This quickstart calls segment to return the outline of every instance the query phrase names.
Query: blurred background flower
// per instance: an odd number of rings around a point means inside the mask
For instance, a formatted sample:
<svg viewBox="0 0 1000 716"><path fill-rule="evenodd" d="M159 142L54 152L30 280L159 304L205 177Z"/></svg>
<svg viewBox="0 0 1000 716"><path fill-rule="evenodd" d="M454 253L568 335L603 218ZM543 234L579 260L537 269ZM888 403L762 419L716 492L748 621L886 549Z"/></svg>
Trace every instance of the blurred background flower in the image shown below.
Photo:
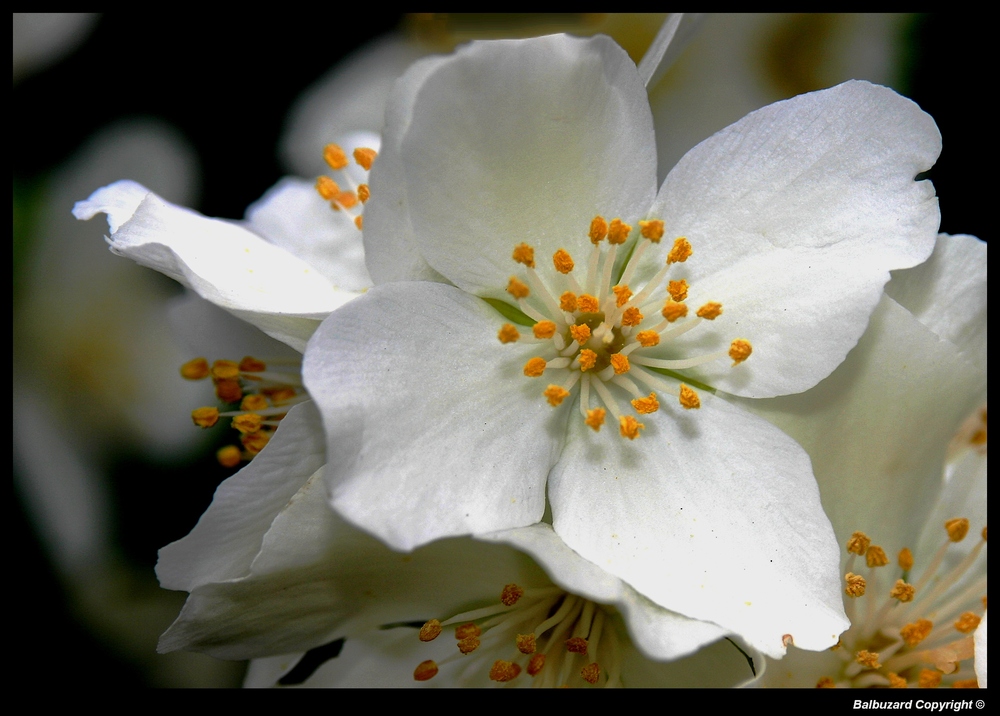
<svg viewBox="0 0 1000 716"><path fill-rule="evenodd" d="M609 33L638 60L656 33L663 16L574 15L570 16L380 15L351 24L314 17L244 14L224 19L164 14L153 27L135 15L15 15L13 79L14 381L16 529L26 537L15 554L20 573L38 587L28 611L36 638L24 648L38 677L70 644L77 659L59 675L63 684L149 685L236 685L243 669L189 654L155 655L155 639L177 613L184 595L159 590L152 574L157 548L186 534L209 503L216 485L234 471L216 464L213 450L232 439L224 428L203 434L189 426L189 410L212 401L207 388L179 380L177 367L206 346L203 336L174 335L165 316L179 287L106 251L101 222L77 223L69 216L72 203L112 180L132 177L168 199L214 216L236 219L287 172L306 176L325 172L321 146L336 134L375 128L392 79L416 58L476 38L526 36L566 30L578 34ZM691 25L684 51L651 94L657 129L661 179L688 148L759 106L856 77L886 84L917 101L938 123L944 138L944 153L930 174L941 200L942 231L987 237L985 183L977 181L988 114L977 86L985 64L985 26L954 15L707 15Z"/></svg>

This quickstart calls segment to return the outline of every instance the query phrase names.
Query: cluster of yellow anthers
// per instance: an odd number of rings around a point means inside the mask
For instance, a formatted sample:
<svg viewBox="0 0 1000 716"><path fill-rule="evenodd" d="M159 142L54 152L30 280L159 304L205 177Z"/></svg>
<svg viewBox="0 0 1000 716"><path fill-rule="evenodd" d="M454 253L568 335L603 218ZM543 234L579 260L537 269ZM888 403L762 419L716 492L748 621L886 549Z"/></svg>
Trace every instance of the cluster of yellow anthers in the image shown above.
<svg viewBox="0 0 1000 716"><path fill-rule="evenodd" d="M511 324L504 324L497 335L502 344L522 340L545 343L549 357L533 357L524 365L524 375L535 379L552 368L566 371L563 384L550 384L542 393L553 407L561 404L579 382L581 395L580 410L587 425L598 432L609 410L619 421L621 436L634 440L645 426L633 416L624 414L607 386L611 382L634 396L631 405L639 415L657 411L660 406L655 390L676 397L684 409L700 408L700 397L690 386L680 383L678 390L648 369L681 370L729 355L734 366L749 358L753 347L744 339L732 340L729 350L685 359L663 359L646 355L647 351L722 315L722 304L709 301L696 310L696 317L677 324L689 314L685 301L690 287L684 278L660 286L672 264L685 262L694 251L685 237L676 238L664 266L637 294L629 287L640 259L650 245L660 243L665 228L661 220L639 221L640 238L617 283L612 286L613 270L619 247L629 239L633 228L617 218L608 223L599 215L592 220L589 235L593 246L582 285L573 274L575 262L567 251L559 248L551 258L557 275L549 288L535 270L534 248L524 243L515 246L512 259L526 268L526 282L513 275L506 289L526 315L536 322L528 335ZM590 407L591 388L606 407ZM609 248L602 260L602 244L606 238ZM657 308L659 315L646 316ZM650 391L647 396L637 383Z"/></svg>
<svg viewBox="0 0 1000 716"><path fill-rule="evenodd" d="M493 659L488 678L499 683L511 682L524 672L533 677L532 686L546 687L580 685L620 686L620 650L615 626L602 606L552 587L527 590L515 584L507 584L502 591L499 604L460 614L443 621L432 619L420 628L419 639L424 642L434 641L447 626L455 624L456 651L440 661L425 660L414 671L414 680L426 681L434 677L446 664L459 659L471 659L466 668L483 668L498 653L509 651L509 659Z"/></svg>
<svg viewBox="0 0 1000 716"><path fill-rule="evenodd" d="M247 355L238 363L228 360L217 360L210 366L206 358L196 358L184 364L180 370L182 377L191 380L200 380L211 377L215 387L216 396L220 402L230 405L238 403L238 410L221 411L215 407L202 407L192 411L192 420L197 427L209 428L218 423L220 417L232 417L232 427L239 431L242 448L232 445L221 448L217 453L217 459L224 467L234 467L244 460L250 460L266 445L279 422L293 405L306 399L298 366L294 372L270 372L266 363Z"/></svg>
<svg viewBox="0 0 1000 716"><path fill-rule="evenodd" d="M370 197L370 191L367 183L357 184L345 170L349 163L346 153L339 145L330 143L324 147L324 160L335 171L340 172L341 183L348 188L342 189L340 183L325 175L317 178L315 186L317 191L330 205L336 211L344 211L353 221L360 231L363 225L362 206ZM370 171L377 154L372 148L356 148L353 153L354 160L366 172Z"/></svg>
<svg viewBox="0 0 1000 716"><path fill-rule="evenodd" d="M948 561L949 549L966 538L970 528L969 519L957 518L945 522L946 537L914 584L907 582L915 562L910 548L902 549L897 558L899 577L885 575L890 561L882 548L872 544L870 538L862 532L855 532L846 544L849 556L844 591L848 595L847 612L852 625L833 649L843 661L839 675L823 677L816 686L877 687L975 687L973 634L986 610L986 574L984 549L987 541L987 527L982 528L981 539L970 552L946 569L941 567ZM864 557L865 568L855 564L858 557Z"/></svg>

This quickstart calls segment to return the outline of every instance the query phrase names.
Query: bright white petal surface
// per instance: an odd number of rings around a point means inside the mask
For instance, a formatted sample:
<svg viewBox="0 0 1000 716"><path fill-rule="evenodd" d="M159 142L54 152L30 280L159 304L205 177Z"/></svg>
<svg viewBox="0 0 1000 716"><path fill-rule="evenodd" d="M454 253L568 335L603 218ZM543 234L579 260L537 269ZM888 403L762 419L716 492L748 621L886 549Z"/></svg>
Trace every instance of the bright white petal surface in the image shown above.
<svg viewBox="0 0 1000 716"><path fill-rule="evenodd" d="M974 635L975 647L975 669L978 682L980 688L987 688L987 617L985 613L981 622Z"/></svg>
<svg viewBox="0 0 1000 716"><path fill-rule="evenodd" d="M583 258L591 247L586 233L595 214L633 220L643 216L655 193L655 141L645 89L628 55L606 36L586 40L564 36L472 44L459 49L455 55L419 70L409 122L397 145L387 137L381 160L398 149L401 161L385 182L403 182L417 249L432 267L464 291L501 298L512 268L511 253L515 244L527 241L549 257L559 247ZM380 201L373 185L373 200Z"/></svg>
<svg viewBox="0 0 1000 716"><path fill-rule="evenodd" d="M338 290L315 268L237 224L208 218L169 203L133 182L123 181L98 190L86 200L75 204L74 213L78 219L89 219L99 213L107 213L112 234L110 240L112 251L161 272L193 289L202 296L262 329L266 333L301 350L319 321L356 294Z"/></svg>
<svg viewBox="0 0 1000 716"><path fill-rule="evenodd" d="M785 634L806 649L830 647L848 624L841 608L837 577L838 551L832 530L820 504L808 457L796 443L771 425L707 393L699 411L663 410L656 416L643 416L646 429L635 442L595 434L580 421L570 421L568 442L549 482L555 530L573 550L624 580L655 603L689 617L709 620L743 637L752 646L773 657L783 654Z"/></svg>
<svg viewBox="0 0 1000 716"><path fill-rule="evenodd" d="M291 408L268 444L248 465L220 485L209 508L189 535L160 550L157 575L163 588L190 591L203 584L245 576L258 553L265 535L275 518L307 480L325 461L324 435L318 413L311 402Z"/></svg>
<svg viewBox="0 0 1000 716"><path fill-rule="evenodd" d="M750 340L754 357L736 371L720 360L691 372L717 388L748 397L767 397L804 391L831 373L861 336L892 269L912 267L930 255L940 218L932 184L912 179L932 166L941 149L940 136L932 119L912 102L883 87L854 81L827 90L801 96L760 109L693 148L669 174L650 213L663 219L671 235L688 237L695 253L683 266L683 273L692 287L692 301L720 301L724 306L724 317L716 322L719 348L735 337ZM705 342L692 332L692 341Z"/></svg>
<svg viewBox="0 0 1000 716"><path fill-rule="evenodd" d="M972 411L985 389L983 380L950 343L941 340L891 299L885 297L872 317L869 329L841 366L830 377L805 394L762 400L744 400L739 403L778 426L801 444L810 455L824 503L842 546L855 530L864 531L891 556L905 546L913 547L920 529L939 494L946 449L959 424Z"/></svg>
<svg viewBox="0 0 1000 716"><path fill-rule="evenodd" d="M985 374L987 366L987 243L972 236L939 234L933 255L927 261L913 268L893 273L893 278L886 287L886 293L907 309L940 337L955 344L967 358Z"/></svg>
<svg viewBox="0 0 1000 716"><path fill-rule="evenodd" d="M496 336L502 320L485 302L447 285L416 282L381 285L326 319L310 343L303 369L305 383L323 415L329 449L328 478L333 505L342 515L400 549L409 549L442 536L486 532L538 522L544 513L544 480L556 458L565 428L564 411L552 412L536 382L525 380L521 368L531 355L532 345L500 346Z"/></svg>
<svg viewBox="0 0 1000 716"><path fill-rule="evenodd" d="M543 567L554 582L568 591L596 602L615 605L623 615L631 636L637 647L648 657L660 660L671 660L688 655L728 634L725 630L712 623L694 620L659 607L643 597L628 585L591 562L584 559L566 545L548 525L544 523L483 536L514 546L530 555Z"/></svg>

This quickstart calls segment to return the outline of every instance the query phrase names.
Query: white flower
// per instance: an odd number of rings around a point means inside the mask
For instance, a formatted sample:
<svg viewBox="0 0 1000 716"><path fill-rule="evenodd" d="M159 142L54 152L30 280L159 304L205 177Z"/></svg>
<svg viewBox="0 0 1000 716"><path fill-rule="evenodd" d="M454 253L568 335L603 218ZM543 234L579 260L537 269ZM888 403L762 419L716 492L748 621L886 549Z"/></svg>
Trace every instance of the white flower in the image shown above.
<svg viewBox="0 0 1000 716"><path fill-rule="evenodd" d="M940 236L932 258L917 268L896 273L858 346L829 378L806 394L758 401L748 407L786 430L809 451L824 503L841 544L845 599L852 626L841 638L842 648L820 654L792 653L768 670L764 682L774 685L883 685L911 683L972 683L973 629L985 613L986 573L986 433L984 400L986 385L986 244L970 236ZM985 658L976 647L976 671L985 675Z"/></svg>
<svg viewBox="0 0 1000 716"><path fill-rule="evenodd" d="M761 397L806 391L829 374L857 342L892 270L917 264L931 252L939 212L929 183L912 181L938 155L939 137L932 120L909 101L875 85L851 83L762 109L695 148L676 166L657 195L652 127L645 92L632 63L611 40L544 39L471 44L452 57L421 61L402 78L390 103L381 153L373 171L363 240L375 288L327 318L308 345L303 377L327 425L331 502L345 517L403 550L449 535L480 534L539 521L549 497L555 531L573 549L665 608L736 632L764 653L780 656L788 642L815 649L831 645L845 624L834 589L836 549L804 452L782 432L708 391L695 392L657 369L685 370L684 382L706 381L730 394ZM709 321L672 322L687 286L673 285L665 320L658 313L666 295L660 270L670 250L669 280L685 279ZM515 321L534 323L539 337L501 346L497 339L504 322L494 306ZM595 296L599 310L586 316L553 305L564 291ZM604 253L587 238L594 217L604 217L612 239L626 241ZM568 326L587 323L596 371L578 369L587 358ZM619 418L622 434L635 438L639 419L627 408L631 397L646 429L635 441L618 437L618 425L598 433L603 411ZM535 260L569 266L560 249L580 265L576 282L551 269L529 267ZM613 221L617 218L657 240L662 220L668 233L662 247ZM611 288L626 283L634 297L617 306ZM625 376L611 368L627 353L632 367ZM703 362L705 356L743 358L752 344L751 360ZM536 374L546 366L543 385L521 373ZM626 315L634 307L656 319Z"/></svg>
<svg viewBox="0 0 1000 716"><path fill-rule="evenodd" d="M161 550L157 571L164 587L191 591L181 615L161 639L160 650L190 649L229 659L276 657L255 663L248 684L302 683L301 668L290 674L304 652L346 638L343 653L305 683L309 685L416 685L415 675L433 685L480 685L522 671L514 685L585 685L585 679L600 685L735 685L752 679L753 667L719 627L669 613L569 550L546 524L483 537L442 540L403 556L345 522L329 509L322 480L323 432L311 403L293 408L269 444L252 463L220 486L212 505L189 536ZM432 643L422 643L415 627L432 619L443 621L447 633ZM480 633L458 646L452 639L448 618L455 624L475 624ZM522 639L520 652L515 636L535 634L535 649ZM581 639L587 641L587 655L580 653ZM716 641L693 657L695 649Z"/></svg>

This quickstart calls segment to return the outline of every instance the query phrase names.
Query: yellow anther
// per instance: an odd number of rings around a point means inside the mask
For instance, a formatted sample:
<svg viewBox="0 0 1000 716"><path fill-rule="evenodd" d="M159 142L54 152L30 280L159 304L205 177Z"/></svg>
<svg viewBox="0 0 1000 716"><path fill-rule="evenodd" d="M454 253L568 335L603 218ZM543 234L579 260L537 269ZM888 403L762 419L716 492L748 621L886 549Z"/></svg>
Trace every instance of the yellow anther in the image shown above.
<svg viewBox="0 0 1000 716"><path fill-rule="evenodd" d="M585 419L585 424L590 427L596 432L598 432L604 423L606 415L606 409L598 407L587 411L587 416Z"/></svg>
<svg viewBox="0 0 1000 716"><path fill-rule="evenodd" d="M320 196L327 201L332 201L340 192L340 187L334 180L326 176L321 176L316 179L315 187Z"/></svg>
<svg viewBox="0 0 1000 716"><path fill-rule="evenodd" d="M640 220L639 223L641 236L649 240L654 243L659 243L664 233L664 222L661 220L647 220L649 221Z"/></svg>
<svg viewBox="0 0 1000 716"><path fill-rule="evenodd" d="M685 317L688 312L687 304L680 302L676 302L672 300L667 300L661 312L664 318L669 322L674 322L680 318Z"/></svg>
<svg viewBox="0 0 1000 716"><path fill-rule="evenodd" d="M500 660L494 662L489 673L489 678L494 681L501 682L509 682L518 676L521 670L519 665L513 662Z"/></svg>
<svg viewBox="0 0 1000 716"><path fill-rule="evenodd" d="M357 193L359 200L363 203L367 202L370 197L370 187L366 184L362 184L358 186Z"/></svg>
<svg viewBox="0 0 1000 716"><path fill-rule="evenodd" d="M591 295L583 294L578 297L577 301L579 310L584 313L597 313L599 310L599 304L597 298Z"/></svg>
<svg viewBox="0 0 1000 716"><path fill-rule="evenodd" d="M515 277L511 276L506 290L516 299L523 299L528 297L530 292L528 286Z"/></svg>
<svg viewBox="0 0 1000 716"><path fill-rule="evenodd" d="M367 171L371 171L372 164L378 154L372 148L356 148L353 153L353 156L358 165Z"/></svg>
<svg viewBox="0 0 1000 716"><path fill-rule="evenodd" d="M968 533L970 524L968 519L962 518L956 518L946 521L945 526L949 540L956 543L962 541Z"/></svg>
<svg viewBox="0 0 1000 716"><path fill-rule="evenodd" d="M984 527L981 533L981 536L984 542L988 541L987 540L987 527L984 526Z"/></svg>
<svg viewBox="0 0 1000 716"><path fill-rule="evenodd" d="M696 315L707 320L713 320L722 314L722 304L717 302L708 302L698 309Z"/></svg>
<svg viewBox="0 0 1000 716"><path fill-rule="evenodd" d="M512 255L513 260L518 263L525 265L531 268L535 268L534 253L534 248L524 242L515 246Z"/></svg>
<svg viewBox="0 0 1000 716"><path fill-rule="evenodd" d="M593 368L596 363L597 355L593 350L588 349L584 349L579 352L580 369L582 373Z"/></svg>
<svg viewBox="0 0 1000 716"><path fill-rule="evenodd" d="M515 605L520 598L524 596L524 589L513 583L504 586L503 590L500 594L500 600L505 607L511 607Z"/></svg>
<svg viewBox="0 0 1000 716"><path fill-rule="evenodd" d="M828 677L823 677L818 680L815 688L834 688L836 687L835 683L832 678Z"/></svg>
<svg viewBox="0 0 1000 716"><path fill-rule="evenodd" d="M881 668L881 664L879 661L880 654L866 650L861 650L856 653L855 659L857 663L868 668L875 669Z"/></svg>
<svg viewBox="0 0 1000 716"><path fill-rule="evenodd" d="M554 407L558 406L570 395L569 391L558 385L551 384L543 391L543 395L546 397L549 404Z"/></svg>
<svg viewBox="0 0 1000 716"><path fill-rule="evenodd" d="M438 667L435 661L431 660L426 660L418 665L414 671L413 678L417 681L426 681L434 677L438 672Z"/></svg>
<svg viewBox="0 0 1000 716"><path fill-rule="evenodd" d="M589 326L585 324L576 325L570 326L570 333L577 342L582 345L591 337L591 330Z"/></svg>
<svg viewBox="0 0 1000 716"><path fill-rule="evenodd" d="M523 369L524 375L534 378L542 376L546 368L546 360L540 357L533 357L525 365Z"/></svg>
<svg viewBox="0 0 1000 716"><path fill-rule="evenodd" d="M261 361L250 356L245 356L240 362L238 367L241 372L261 372L265 371L267 367L265 362Z"/></svg>
<svg viewBox="0 0 1000 716"><path fill-rule="evenodd" d="M961 633L967 634L973 632L979 625L982 619L973 612L964 612L954 624L955 629Z"/></svg>
<svg viewBox="0 0 1000 716"><path fill-rule="evenodd" d="M515 342L520 339L520 333L516 327L508 323L502 326L498 332L497 336L499 341L504 344Z"/></svg>
<svg viewBox="0 0 1000 716"><path fill-rule="evenodd" d="M870 538L864 533L856 530L852 535L847 542L846 546L847 552L855 554L860 556L865 554L871 542Z"/></svg>
<svg viewBox="0 0 1000 716"><path fill-rule="evenodd" d="M334 197L332 201L341 207L348 209L354 207L358 202L358 196L352 191L341 191Z"/></svg>
<svg viewBox="0 0 1000 716"><path fill-rule="evenodd" d="M278 405L296 397L296 393L294 389L290 388L273 388L269 389L262 389L261 392L268 396L273 404Z"/></svg>
<svg viewBox="0 0 1000 716"><path fill-rule="evenodd" d="M477 637L481 635L481 628L473 622L469 622L456 627L455 632L455 639L460 640L472 637Z"/></svg>
<svg viewBox="0 0 1000 716"><path fill-rule="evenodd" d="M531 658L527 666L527 673L533 677L541 671L545 663L545 654L541 653L537 653Z"/></svg>
<svg viewBox="0 0 1000 716"><path fill-rule="evenodd" d="M605 220L600 216L596 216L591 223L589 231L589 238L595 245L599 243L608 235L608 226Z"/></svg>
<svg viewBox="0 0 1000 716"><path fill-rule="evenodd" d="M890 688L907 688L908 685L906 679L893 672L887 673L887 677L890 683Z"/></svg>
<svg viewBox="0 0 1000 716"><path fill-rule="evenodd" d="M680 237L675 240L672 248L667 257L667 263L669 264L681 262L685 262L693 253L692 247L686 238Z"/></svg>
<svg viewBox="0 0 1000 716"><path fill-rule="evenodd" d="M574 268L575 264L569 253L562 249L558 249L553 256L553 263L556 270L562 274L569 274Z"/></svg>
<svg viewBox="0 0 1000 716"><path fill-rule="evenodd" d="M915 586L908 584L901 579L898 579L893 587L890 591L889 596L896 599L901 602L911 602L915 593Z"/></svg>
<svg viewBox="0 0 1000 716"><path fill-rule="evenodd" d="M752 352L752 347L750 343L744 339L736 339L732 341L728 355L733 359L733 366L740 364L748 358Z"/></svg>
<svg viewBox="0 0 1000 716"><path fill-rule="evenodd" d="M573 637L565 641L566 650L572 653L583 654L587 654L587 639L580 637Z"/></svg>
<svg viewBox="0 0 1000 716"><path fill-rule="evenodd" d="M618 353L610 356L610 362L614 369L614 374L619 375L628 372L630 369L630 364L627 356Z"/></svg>
<svg viewBox="0 0 1000 716"><path fill-rule="evenodd" d="M344 151L339 145L331 143L325 146L323 155L326 162L332 169L337 170L345 168L348 164L348 160Z"/></svg>
<svg viewBox="0 0 1000 716"><path fill-rule="evenodd" d="M866 563L869 568L880 567L885 566L889 563L889 559L883 549L879 546L871 545L865 553Z"/></svg>
<svg viewBox="0 0 1000 716"><path fill-rule="evenodd" d="M570 312L577 311L578 303L576 294L566 290L560 297L560 309L564 311Z"/></svg>
<svg viewBox="0 0 1000 716"><path fill-rule="evenodd" d="M520 634L517 635L515 641L517 647L520 652L524 654L531 654L535 653L537 647L535 634L526 634L528 635Z"/></svg>
<svg viewBox="0 0 1000 716"><path fill-rule="evenodd" d="M479 647L481 643L479 638L474 636L469 637L458 640L457 647L462 654L468 654L473 652Z"/></svg>
<svg viewBox="0 0 1000 716"><path fill-rule="evenodd" d="M648 397L632 399L631 404L638 414L649 414L655 412L659 409L659 403L656 397L655 393L651 392Z"/></svg>
<svg viewBox="0 0 1000 716"><path fill-rule="evenodd" d="M905 547L899 552L897 560L899 567L908 572L914 565L914 558L910 549Z"/></svg>
<svg viewBox="0 0 1000 716"><path fill-rule="evenodd" d="M420 629L418 637L420 641L425 642L433 641L435 639L442 633L442 627L440 621L436 619L431 619L424 624Z"/></svg>
<svg viewBox="0 0 1000 716"><path fill-rule="evenodd" d="M270 439L270 435L263 431L242 435L240 439L242 446L252 455L256 455L266 446Z"/></svg>
<svg viewBox="0 0 1000 716"><path fill-rule="evenodd" d="M542 339L548 339L552 338L556 331L556 325L554 322L545 320L535 323L532 329L535 338Z"/></svg>
<svg viewBox="0 0 1000 716"><path fill-rule="evenodd" d="M597 683L600 677L600 669L598 664L595 662L587 665L582 668L580 673L584 680L593 685Z"/></svg>
<svg viewBox="0 0 1000 716"><path fill-rule="evenodd" d="M252 394L244 397L240 405L240 410L245 411L254 411L266 409L268 406L267 400L263 395Z"/></svg>
<svg viewBox="0 0 1000 716"><path fill-rule="evenodd" d="M222 402L231 403L240 401L243 395L242 389L238 380L232 379L215 380L215 391L216 395Z"/></svg>
<svg viewBox="0 0 1000 716"><path fill-rule="evenodd" d="M263 420L261 416L255 413L249 413L235 416L232 421L232 427L236 429L241 433L246 434L254 433L260 430Z"/></svg>
<svg viewBox="0 0 1000 716"><path fill-rule="evenodd" d="M240 372L238 364L233 361L225 360L218 360L213 363L211 371L212 377L217 380L234 379L238 378Z"/></svg>
<svg viewBox="0 0 1000 716"><path fill-rule="evenodd" d="M681 384L679 392L679 402L682 407L686 409L696 409L700 408L700 399L697 393L687 385Z"/></svg>
<svg viewBox="0 0 1000 716"><path fill-rule="evenodd" d="M192 411L192 419L194 424L199 427L205 428L209 428L213 426L218 422L219 416L219 410L213 407L202 407Z"/></svg>
<svg viewBox="0 0 1000 716"><path fill-rule="evenodd" d="M639 431L645 427L645 425L637 421L634 417L625 415L619 418L620 426L620 434L624 437L633 440L639 436Z"/></svg>
<svg viewBox="0 0 1000 716"><path fill-rule="evenodd" d="M240 449L233 445L229 445L218 450L216 454L217 461L224 467L229 468L233 468L240 464L242 457Z"/></svg>
<svg viewBox="0 0 1000 716"><path fill-rule="evenodd" d="M915 622L906 624L900 630L900 634L905 643L911 647L915 646L927 638L932 630L933 624L930 620L924 619L919 619Z"/></svg>
<svg viewBox="0 0 1000 716"><path fill-rule="evenodd" d="M363 216L359 215L354 218L354 224L358 230L363 230Z"/></svg>
<svg viewBox="0 0 1000 716"><path fill-rule="evenodd" d="M660 335L656 331L646 330L636 334L636 338L642 347L653 347L659 344L660 340Z"/></svg>
<svg viewBox="0 0 1000 716"><path fill-rule="evenodd" d="M959 689L975 689L980 687L976 678L971 679L959 680L952 682L952 688Z"/></svg>
<svg viewBox="0 0 1000 716"><path fill-rule="evenodd" d="M845 592L848 596L855 597L859 597L864 595L866 588L866 581L863 576L848 572L845 576L846 587Z"/></svg>
<svg viewBox="0 0 1000 716"><path fill-rule="evenodd" d="M644 317L638 308L632 305L623 312L621 320L621 325L626 326L637 326L643 321Z"/></svg>
<svg viewBox="0 0 1000 716"><path fill-rule="evenodd" d="M918 676L918 684L919 688L936 688L941 684L943 673L939 671L925 668L921 670Z"/></svg>
<svg viewBox="0 0 1000 716"><path fill-rule="evenodd" d="M623 307L631 298L633 294L627 285L617 285L611 288L616 297L616 307Z"/></svg>
<svg viewBox="0 0 1000 716"><path fill-rule="evenodd" d="M629 225L624 223L618 218L612 220L608 232L608 238L609 244L618 245L623 244L627 239L633 228Z"/></svg>
<svg viewBox="0 0 1000 716"><path fill-rule="evenodd" d="M689 286L685 279L680 279L682 280L670 281L669 280L667 290L674 301L680 302L687 298Z"/></svg>
<svg viewBox="0 0 1000 716"><path fill-rule="evenodd" d="M210 373L209 365L205 358L197 358L183 364L180 369L180 373L183 378L190 380L198 380L206 378Z"/></svg>

